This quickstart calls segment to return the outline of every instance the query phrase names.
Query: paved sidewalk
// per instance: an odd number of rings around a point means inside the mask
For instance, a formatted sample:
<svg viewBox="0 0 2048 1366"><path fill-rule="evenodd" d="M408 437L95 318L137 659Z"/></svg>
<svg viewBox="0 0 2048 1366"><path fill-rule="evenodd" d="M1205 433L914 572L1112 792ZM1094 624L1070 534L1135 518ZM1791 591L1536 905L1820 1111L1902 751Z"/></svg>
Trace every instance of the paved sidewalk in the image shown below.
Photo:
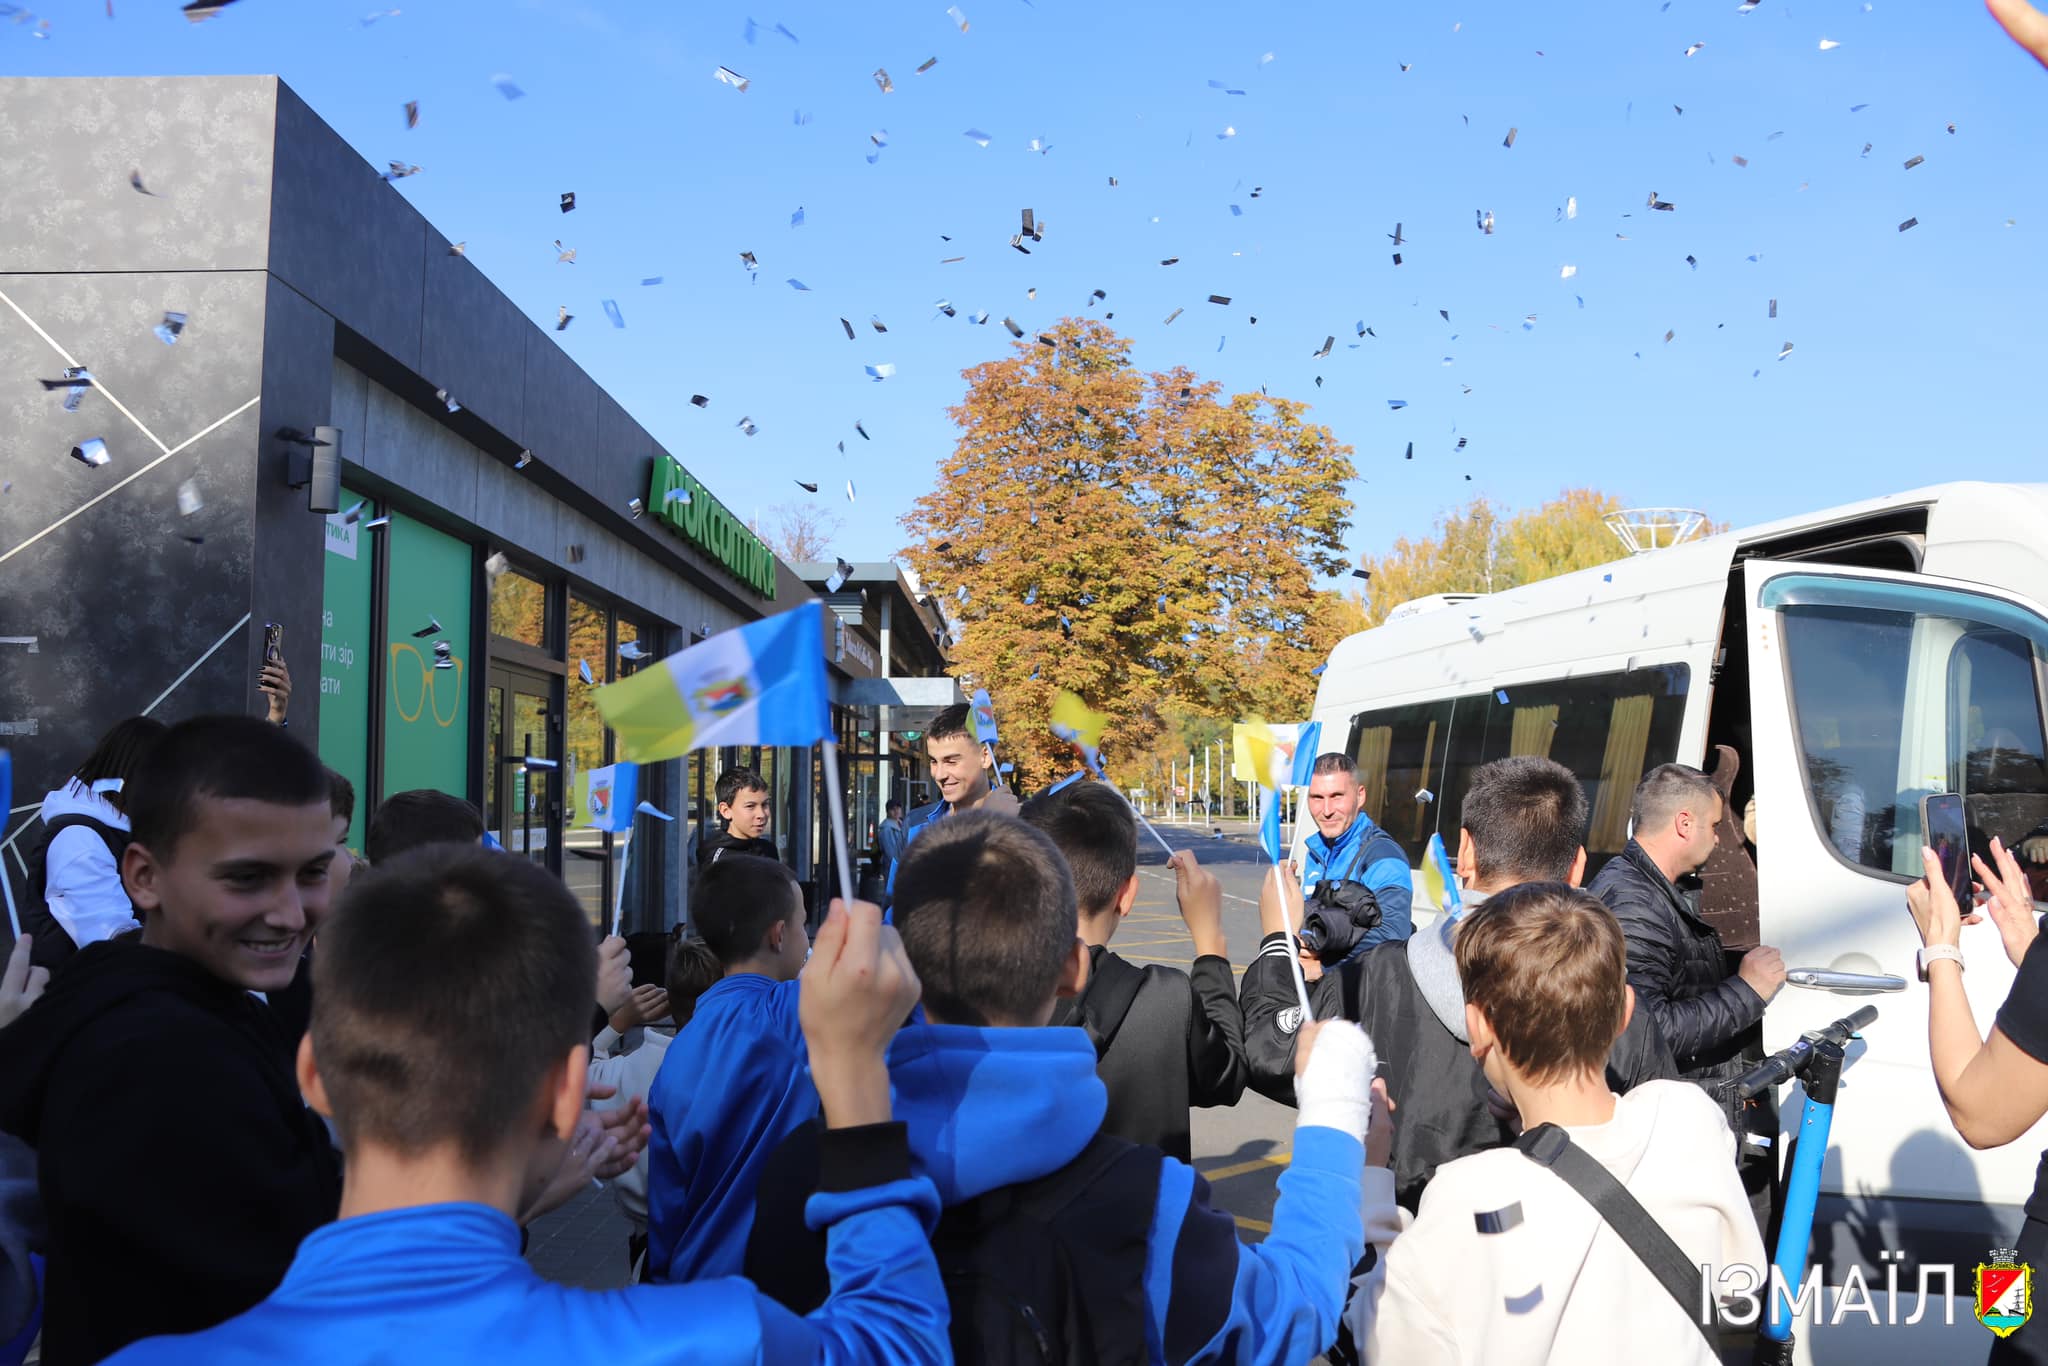
<svg viewBox="0 0 2048 1366"><path fill-rule="evenodd" d="M633 1227L618 1208L612 1193L592 1188L572 1199L568 1204L534 1222L529 1229L527 1260L543 1277L559 1283L589 1289L612 1289L628 1285L629 1272L627 1243Z"/></svg>

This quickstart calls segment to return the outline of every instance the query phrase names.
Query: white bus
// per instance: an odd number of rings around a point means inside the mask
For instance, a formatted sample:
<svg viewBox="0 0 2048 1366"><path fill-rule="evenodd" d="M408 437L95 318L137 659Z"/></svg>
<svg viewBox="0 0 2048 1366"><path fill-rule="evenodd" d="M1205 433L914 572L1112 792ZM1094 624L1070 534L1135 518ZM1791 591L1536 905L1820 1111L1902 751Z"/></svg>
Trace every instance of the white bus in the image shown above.
<svg viewBox="0 0 2048 1366"><path fill-rule="evenodd" d="M1997 834L2011 848L2048 826L2048 486L1957 482L1712 537L1487 596L1432 598L1335 647L1314 704L1327 750L1342 745L1357 759L1370 813L1419 862L1432 832L1456 849L1459 810L1474 767L1507 754L1544 753L1576 771L1591 802L1588 875L1626 844L1631 792L1646 769L1670 760L1711 768L1716 745L1733 746L1743 761L1734 810L1756 797L1761 941L1781 948L1788 967L1854 975L1831 989L1792 981L1765 1013L1765 1046L1774 1050L1870 1001L1881 1018L1850 1051L1827 1159L1813 1255L1835 1287L1855 1262L1881 1292L1890 1249L1904 1250L1908 1292L1917 1263L1955 1263L1962 1296L1989 1248L2012 1245L2048 1138L2047 1123L1999 1151L1971 1152L1952 1130L1933 1084L1927 1049L1927 1004L1904 887L1921 873L1919 798L1945 790L1963 793L1973 849ZM1966 937L1968 992L1979 1026L1987 1030L2015 975L1990 928ZM1990 1343L1963 1305L1960 1348L1974 1355ZM2029 869L2037 899L2048 897L2048 864L2038 847ZM1926 1361L1924 1328L1887 1335ZM1780 1096L1785 1124L1797 1123L1797 1089ZM1811 1345L1831 1356L1825 1329Z"/></svg>

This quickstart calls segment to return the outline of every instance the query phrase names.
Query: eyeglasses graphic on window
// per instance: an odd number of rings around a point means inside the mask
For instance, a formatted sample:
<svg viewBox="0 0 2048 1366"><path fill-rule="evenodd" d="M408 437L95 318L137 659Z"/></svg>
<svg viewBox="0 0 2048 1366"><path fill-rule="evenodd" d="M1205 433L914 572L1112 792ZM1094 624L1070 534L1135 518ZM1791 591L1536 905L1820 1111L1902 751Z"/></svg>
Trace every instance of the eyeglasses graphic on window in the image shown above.
<svg viewBox="0 0 2048 1366"><path fill-rule="evenodd" d="M402 721L417 722L431 703L434 720L440 728L451 728L462 711L464 661L451 655L445 669L430 663L417 646L409 642L401 641L389 644L392 697ZM445 716L440 705L438 689L444 682L450 687L451 703ZM448 680L439 679L441 673L452 674Z"/></svg>

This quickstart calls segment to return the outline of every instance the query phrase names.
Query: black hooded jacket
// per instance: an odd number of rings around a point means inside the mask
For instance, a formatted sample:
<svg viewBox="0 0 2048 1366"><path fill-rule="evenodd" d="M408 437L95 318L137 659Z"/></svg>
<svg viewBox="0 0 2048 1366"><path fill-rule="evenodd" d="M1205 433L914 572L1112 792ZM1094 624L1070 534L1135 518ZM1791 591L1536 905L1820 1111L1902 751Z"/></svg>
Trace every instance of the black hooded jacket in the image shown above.
<svg viewBox="0 0 2048 1366"><path fill-rule="evenodd" d="M1729 973L1721 940L1633 838L1621 854L1608 862L1588 887L1617 917L1626 938L1628 979L1636 994L1638 1009L1655 1017L1675 1058L1681 1076L1712 1089L1719 1082L1745 1071L1746 1034L1761 1020L1766 1002L1745 982ZM1741 1103L1725 1102L1733 1128L1743 1133Z"/></svg>
<svg viewBox="0 0 2048 1366"><path fill-rule="evenodd" d="M1191 1161L1190 1106L1234 1106L1243 1094L1248 1076L1243 1047L1243 1025L1229 961L1217 956L1198 957L1188 973L1165 965L1135 966L1103 946L1091 946L1089 980L1080 996L1059 1000L1050 1024L1085 1027L1096 1049L1098 1075L1109 1093L1102 1133L1156 1147L1184 1162Z"/></svg>
<svg viewBox="0 0 2048 1366"><path fill-rule="evenodd" d="M341 1163L319 1118L304 1105L294 1075L291 1030L268 1005L182 956L132 941L109 941L81 950L30 1010L0 1034L0 1127L37 1149L39 1188L48 1229L46 1306L41 1359L50 1366L92 1362L141 1337L208 1328L251 1307L277 1287L304 1235L337 1217Z"/></svg>

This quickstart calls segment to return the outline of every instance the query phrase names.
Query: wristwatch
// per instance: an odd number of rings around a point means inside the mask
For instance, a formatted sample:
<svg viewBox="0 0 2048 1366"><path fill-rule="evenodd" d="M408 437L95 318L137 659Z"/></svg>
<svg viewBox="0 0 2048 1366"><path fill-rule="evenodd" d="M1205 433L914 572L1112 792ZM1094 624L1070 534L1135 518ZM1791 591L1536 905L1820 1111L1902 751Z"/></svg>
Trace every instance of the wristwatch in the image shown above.
<svg viewBox="0 0 2048 1366"><path fill-rule="evenodd" d="M1959 946L1947 944L1929 944L1920 949L1917 956L1918 972L1921 981L1928 981L1928 969L1933 962L1946 960L1955 962L1960 970L1965 965Z"/></svg>

